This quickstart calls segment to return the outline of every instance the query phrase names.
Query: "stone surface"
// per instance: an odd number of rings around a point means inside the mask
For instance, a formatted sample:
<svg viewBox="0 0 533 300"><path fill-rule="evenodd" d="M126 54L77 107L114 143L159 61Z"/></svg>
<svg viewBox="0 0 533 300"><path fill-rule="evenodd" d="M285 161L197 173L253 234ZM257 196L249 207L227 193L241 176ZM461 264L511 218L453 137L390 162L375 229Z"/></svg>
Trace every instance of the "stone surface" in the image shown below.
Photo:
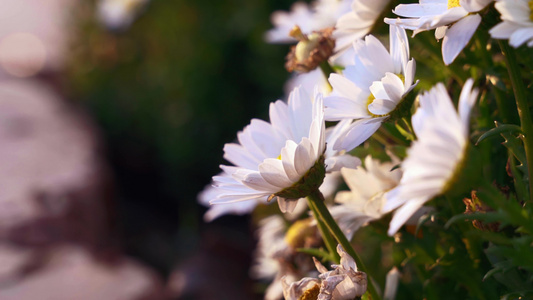
<svg viewBox="0 0 533 300"><path fill-rule="evenodd" d="M36 80L25 79L21 80L0 80L0 175L0 300L63 300L93 300L138 300L167 299L165 288L157 274L120 253L110 214L114 211L111 199L109 173L103 162L99 144L95 130L84 114L65 101L48 85Z"/></svg>
<svg viewBox="0 0 533 300"><path fill-rule="evenodd" d="M98 146L93 134L94 130L88 125L83 116L61 101L56 93L44 85L30 80L5 80L0 82L0 167L0 240L31 246L39 246L61 241L73 241L93 245L98 245L108 238L108 219L106 207L106 172L98 156Z"/></svg>
<svg viewBox="0 0 533 300"><path fill-rule="evenodd" d="M40 256L40 267L29 272L23 277L14 277L9 281L4 281L0 290L0 300L28 300L32 299L47 300L71 300L75 299L84 300L145 300L168 299L157 276L151 271L131 259L121 258L109 261L98 260L85 249L78 247L56 247L47 251Z"/></svg>

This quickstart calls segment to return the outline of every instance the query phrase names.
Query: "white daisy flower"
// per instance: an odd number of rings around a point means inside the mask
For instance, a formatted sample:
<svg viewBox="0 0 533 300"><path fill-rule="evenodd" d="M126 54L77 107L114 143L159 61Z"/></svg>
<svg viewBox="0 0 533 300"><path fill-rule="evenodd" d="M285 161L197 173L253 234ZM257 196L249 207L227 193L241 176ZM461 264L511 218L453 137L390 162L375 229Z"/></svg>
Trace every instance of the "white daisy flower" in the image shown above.
<svg viewBox="0 0 533 300"><path fill-rule="evenodd" d="M283 292L286 300L314 299L329 300L351 300L361 296L367 291L367 277L366 273L358 271L355 261L339 244L336 249L341 258L339 265L332 265L333 270L329 271L317 260L314 258L316 268L320 272L319 279L306 277L299 281L290 283L286 278L282 278Z"/></svg>
<svg viewBox="0 0 533 300"><path fill-rule="evenodd" d="M264 200L277 197L280 208L283 212L290 211L294 208L298 199L306 196L321 185L324 178L325 171L330 171L337 161L339 167L347 162L343 157L338 162L336 158L328 158L328 168L326 169L324 153L326 145L325 140L325 128L324 111L322 95L318 92L313 99L298 87L290 94L288 104L280 100L270 105L270 123L255 118L243 131L238 133L239 144L235 143L226 144L224 148L224 158L235 165L233 166L220 165L226 175L213 177L214 185L217 191L216 198L210 201L211 204L229 203L248 200ZM358 161L354 159L348 162L354 168Z"/></svg>
<svg viewBox="0 0 533 300"><path fill-rule="evenodd" d="M99 20L108 28L116 30L121 30L130 26L133 22L142 8L150 1L148 0L99 0L97 10Z"/></svg>
<svg viewBox="0 0 533 300"><path fill-rule="evenodd" d="M250 213L265 199L258 198L254 201L240 201L228 203L222 203L215 205L210 205L210 201L216 198L220 192L217 187L210 183L198 196L198 202L205 206L209 206L208 210L204 215L204 221L209 222L223 215L229 214L242 215ZM325 198L333 197L341 181L340 168L355 168L361 164L359 158L346 154L345 151L337 151L332 149L332 147L327 147L324 155L328 173L327 172L322 184L319 189ZM326 129L326 144L333 144L337 140L339 136L348 126L350 122L340 122L335 126ZM293 212L285 216L289 219L296 218L306 209L306 201L297 204ZM231 177L228 173L222 172L217 176L222 176Z"/></svg>
<svg viewBox="0 0 533 300"><path fill-rule="evenodd" d="M337 21L333 35L336 40L336 45L335 52L341 52L348 49L354 41L364 38L370 31L381 14L390 2L390 0L353 0L351 6L351 11L341 16Z"/></svg>
<svg viewBox="0 0 533 300"><path fill-rule="evenodd" d="M468 142L470 113L478 95L478 89L472 89L474 80L468 79L465 84L460 95L457 113L449 96L443 84L439 83L432 89L419 97L420 106L412 118L412 123L417 139L408 150L408 155L401 165L403 176L398 187L387 193L384 211L390 211L397 208L390 223L388 234L392 235L426 202L436 196L445 192L450 186L464 159Z"/></svg>
<svg viewBox="0 0 533 300"><path fill-rule="evenodd" d="M401 4L397 6L393 12L402 17L407 17L404 19L396 18L398 19L385 18L385 23L397 25L410 30L414 31L413 36L420 32L429 30L436 29L435 36L438 40L443 38L442 49L443 60L446 65L451 64L468 43L479 25L481 21L481 16L476 13L484 8L494 0L420 0L420 4Z"/></svg>
<svg viewBox="0 0 533 300"><path fill-rule="evenodd" d="M330 208L331 215L337 220L340 227L350 241L355 232L362 226L373 220L380 219L384 213L382 209L385 199L385 194L390 190L398 185L402 176L402 172L400 168L392 169L401 162L397 158L391 155L392 161L382 163L368 156L365 159L365 168L349 169L343 168L341 171L343 177L350 190L338 192L335 197L335 202L340 204Z"/></svg>
<svg viewBox="0 0 533 300"><path fill-rule="evenodd" d="M373 35L368 35L365 39L354 42L354 64L346 67L342 74L330 74L329 81L333 88L332 94L325 98L326 114L326 120L335 121L347 119L352 120L356 119L334 144L333 148L351 150L369 138L380 126L382 122L388 119L402 101L405 95L415 87L417 82L413 83L415 71L415 63L414 59L409 60L409 46L405 30L396 26L390 26L390 53Z"/></svg>
<svg viewBox="0 0 533 300"><path fill-rule="evenodd" d="M274 27L266 33L265 39L270 43L294 43L298 41L289 35L290 32L297 24L305 35L329 27L334 27L339 17L350 10L350 0L319 0L308 4L301 2L296 2L291 8L291 12L281 11L276 11L271 16L271 21Z"/></svg>
<svg viewBox="0 0 533 300"><path fill-rule="evenodd" d="M489 32L494 39L509 39L509 44L516 48L527 42L527 47L533 47L533 2L526 0L501 0L496 2L495 7L500 13L501 15L502 22L493 27Z"/></svg>

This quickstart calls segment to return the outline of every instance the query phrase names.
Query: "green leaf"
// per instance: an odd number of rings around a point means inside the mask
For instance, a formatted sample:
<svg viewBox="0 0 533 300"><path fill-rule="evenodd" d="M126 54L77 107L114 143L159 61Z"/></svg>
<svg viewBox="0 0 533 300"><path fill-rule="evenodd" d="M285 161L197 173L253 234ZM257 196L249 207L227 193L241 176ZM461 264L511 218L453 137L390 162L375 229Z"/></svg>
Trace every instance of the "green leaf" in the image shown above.
<svg viewBox="0 0 533 300"><path fill-rule="evenodd" d="M490 212L480 213L474 212L476 213L468 214L462 214L453 216L445 225L445 229L448 229L452 224L462 220L478 220L486 222L498 222L503 221L501 220L505 218L505 215L499 212Z"/></svg>
<svg viewBox="0 0 533 300"><path fill-rule="evenodd" d="M513 154L509 153L509 160L508 162L509 170L512 175L517 198L522 201L526 201L529 197L528 188L528 183L524 180L524 176L528 173L524 170L519 170L519 166L516 165L516 160Z"/></svg>
<svg viewBox="0 0 533 300"><path fill-rule="evenodd" d="M495 122L496 127L491 129L480 136L476 143L477 146L481 141L482 141L488 138L493 137L497 135L501 135L503 133L510 133L508 134L517 133L522 133L522 131L520 127L516 125L512 124L501 124L497 122Z"/></svg>
<svg viewBox="0 0 533 300"><path fill-rule="evenodd" d="M517 137L513 135L509 132L503 132L500 134L504 137L505 141L503 145L508 148L511 152L521 164L516 167L524 174L523 179L524 181L528 181L528 172L527 161L525 152L525 148L521 140Z"/></svg>

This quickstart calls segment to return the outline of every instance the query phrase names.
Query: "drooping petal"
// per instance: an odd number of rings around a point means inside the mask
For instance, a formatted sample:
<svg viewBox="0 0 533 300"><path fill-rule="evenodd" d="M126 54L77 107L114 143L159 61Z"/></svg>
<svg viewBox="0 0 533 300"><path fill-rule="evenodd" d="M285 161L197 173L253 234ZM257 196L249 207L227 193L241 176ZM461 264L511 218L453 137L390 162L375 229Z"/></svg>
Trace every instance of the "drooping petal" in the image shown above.
<svg viewBox="0 0 533 300"><path fill-rule="evenodd" d="M393 217L389 225L388 234L390 236L394 235L405 222L422 206L426 199L421 200L419 199L412 199L394 212Z"/></svg>
<svg viewBox="0 0 533 300"><path fill-rule="evenodd" d="M477 14L473 14L475 15L470 15L463 18L453 25L448 29L445 36L443 40L442 52L443 58L445 65L451 64L468 43L479 25L481 21L481 17Z"/></svg>
<svg viewBox="0 0 533 300"><path fill-rule="evenodd" d="M512 33L509 39L509 44L514 47L516 48L518 47L527 41L531 39L533 39L533 26L529 27L527 27L518 29Z"/></svg>
<svg viewBox="0 0 533 300"><path fill-rule="evenodd" d="M299 201L292 199L291 200L278 196L277 199L278 204L281 212L284 213L292 213L297 205Z"/></svg>
<svg viewBox="0 0 533 300"><path fill-rule="evenodd" d="M326 168L326 172L328 173L332 172L339 171L343 168L348 168L353 169L359 166L361 163L360 159L354 156L350 155L340 155L336 156L330 157L325 160Z"/></svg>

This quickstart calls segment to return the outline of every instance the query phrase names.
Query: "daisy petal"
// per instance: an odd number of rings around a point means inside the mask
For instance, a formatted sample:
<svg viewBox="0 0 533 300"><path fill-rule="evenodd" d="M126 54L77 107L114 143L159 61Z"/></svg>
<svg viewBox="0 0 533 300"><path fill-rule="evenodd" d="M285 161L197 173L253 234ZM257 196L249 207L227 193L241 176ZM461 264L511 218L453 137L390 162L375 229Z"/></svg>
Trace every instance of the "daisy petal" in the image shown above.
<svg viewBox="0 0 533 300"><path fill-rule="evenodd" d="M396 103L393 101L386 99L375 99L368 107L369 111L374 114L377 115L385 115L390 113L396 107Z"/></svg>
<svg viewBox="0 0 533 300"><path fill-rule="evenodd" d="M294 210L298 202L299 201L293 200L295 199L289 200L278 196L277 199L280 210L283 213L292 213Z"/></svg>
<svg viewBox="0 0 533 300"><path fill-rule="evenodd" d="M481 21L481 17L477 14L464 17L448 29L444 38L442 48L442 52L443 58L445 65L451 64L468 43L476 30Z"/></svg>

